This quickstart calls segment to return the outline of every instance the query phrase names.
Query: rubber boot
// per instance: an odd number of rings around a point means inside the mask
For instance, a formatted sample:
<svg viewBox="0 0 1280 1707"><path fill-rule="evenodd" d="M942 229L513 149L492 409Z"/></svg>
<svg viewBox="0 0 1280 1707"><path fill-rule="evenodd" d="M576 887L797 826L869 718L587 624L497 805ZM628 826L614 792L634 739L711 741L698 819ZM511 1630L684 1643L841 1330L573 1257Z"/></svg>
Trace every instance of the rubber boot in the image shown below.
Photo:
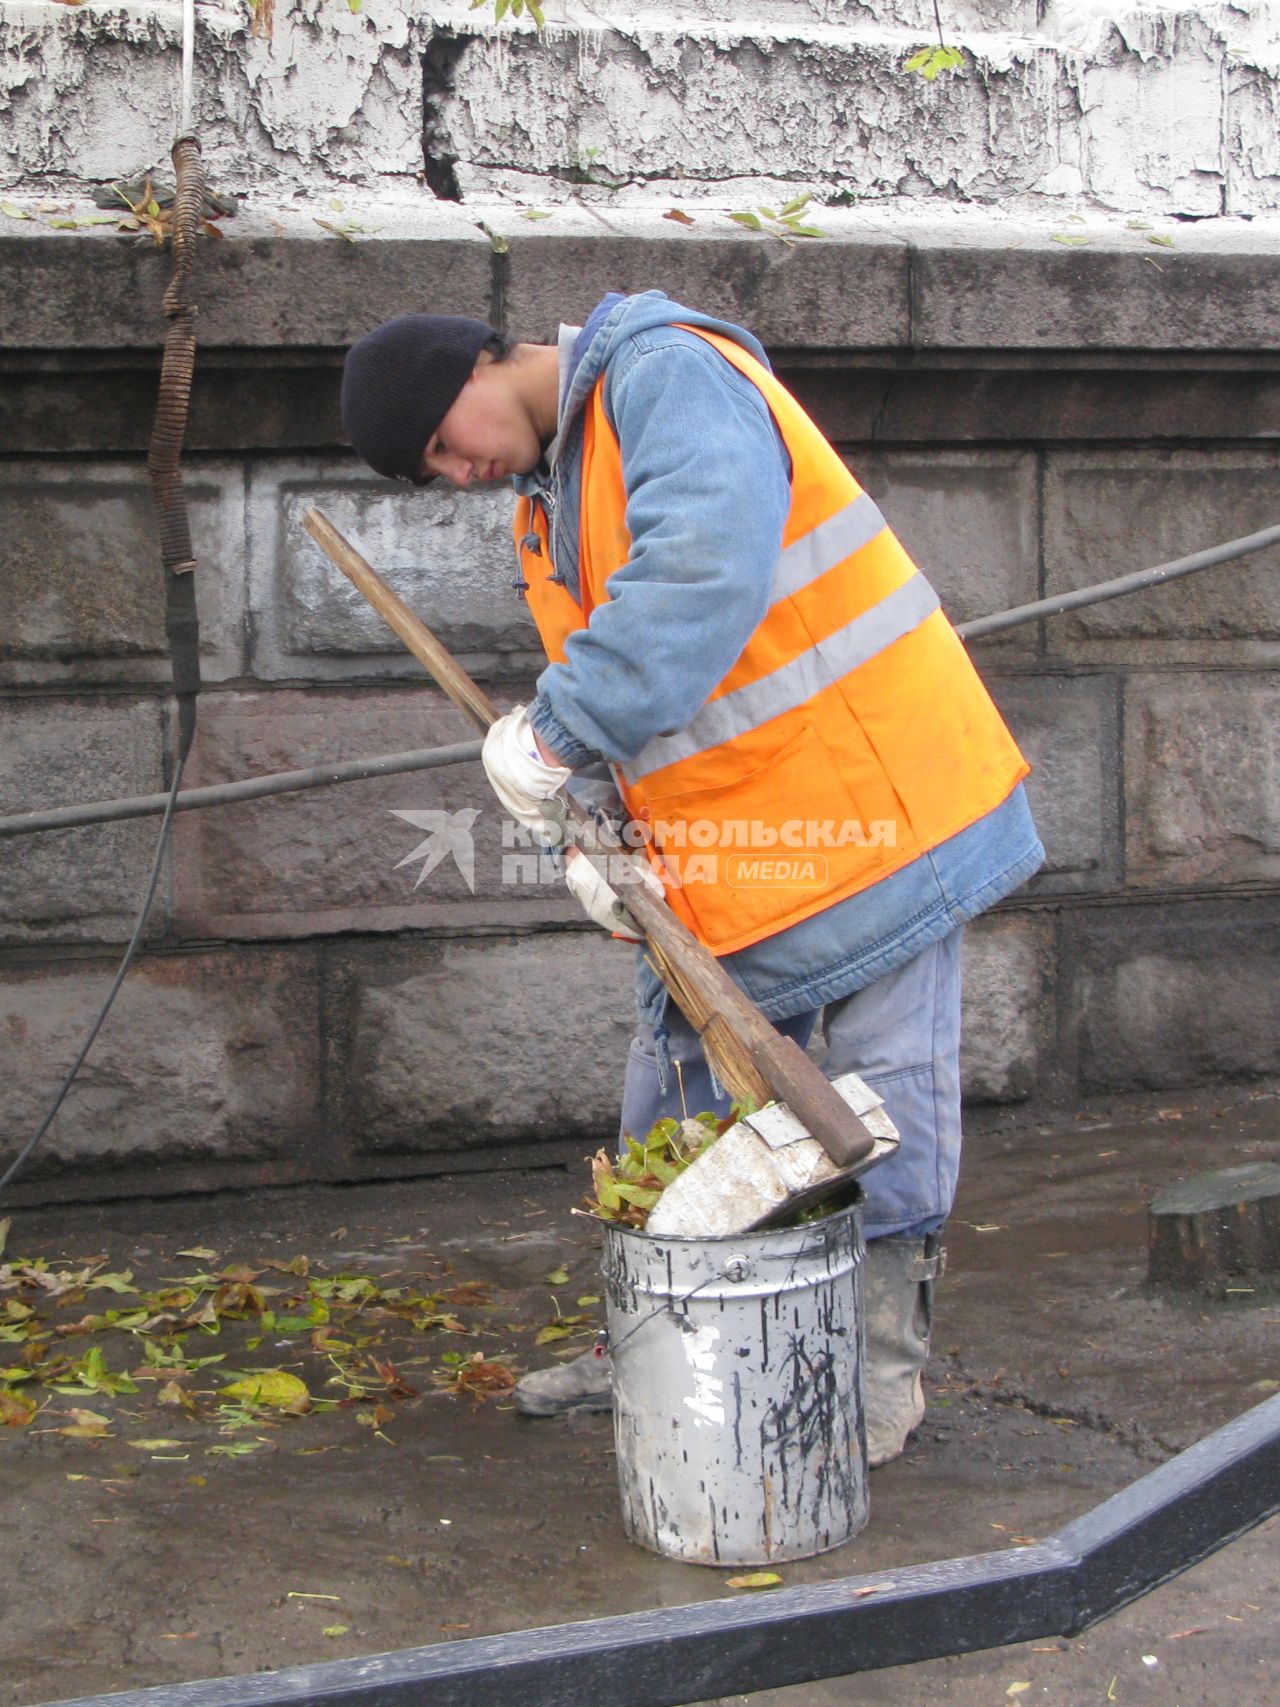
<svg viewBox="0 0 1280 1707"><path fill-rule="evenodd" d="M900 1455L910 1434L918 1427L925 1413L922 1374L928 1357L934 1283L943 1270L945 1258L939 1232L925 1238L898 1235L868 1240L863 1273L863 1313L865 1329L865 1417L868 1468L878 1467Z"/></svg>
<svg viewBox="0 0 1280 1707"><path fill-rule="evenodd" d="M540 1417L554 1416L573 1410L600 1412L611 1410L613 1401L611 1361L607 1349L599 1345L574 1359L527 1374L517 1383L513 1393L514 1405L523 1414Z"/></svg>

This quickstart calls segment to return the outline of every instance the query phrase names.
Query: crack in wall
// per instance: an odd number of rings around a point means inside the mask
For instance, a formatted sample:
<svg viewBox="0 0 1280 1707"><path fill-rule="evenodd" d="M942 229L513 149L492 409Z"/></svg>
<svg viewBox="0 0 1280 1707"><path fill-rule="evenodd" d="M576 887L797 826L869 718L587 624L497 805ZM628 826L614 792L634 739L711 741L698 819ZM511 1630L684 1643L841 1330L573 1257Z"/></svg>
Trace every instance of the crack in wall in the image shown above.
<svg viewBox="0 0 1280 1707"><path fill-rule="evenodd" d="M422 56L423 87L422 134L424 175L428 186L437 199L459 202L463 199L456 172L459 156L451 146L451 134L444 118L446 104L454 92L454 82L459 63L476 38L475 34L442 28L433 31Z"/></svg>

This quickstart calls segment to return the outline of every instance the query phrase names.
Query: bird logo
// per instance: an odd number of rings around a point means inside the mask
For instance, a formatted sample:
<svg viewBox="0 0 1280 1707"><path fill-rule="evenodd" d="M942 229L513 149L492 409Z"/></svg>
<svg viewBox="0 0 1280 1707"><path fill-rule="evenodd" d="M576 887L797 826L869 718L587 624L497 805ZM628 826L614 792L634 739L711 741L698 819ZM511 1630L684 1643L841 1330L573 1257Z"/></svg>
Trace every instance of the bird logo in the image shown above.
<svg viewBox="0 0 1280 1707"><path fill-rule="evenodd" d="M393 814L416 828L430 832L426 838L395 865L396 870L422 859L422 868L413 887L417 889L445 858L451 856L470 892L475 893L473 826L480 814L477 808L466 808L453 813L438 809L412 810L393 809Z"/></svg>

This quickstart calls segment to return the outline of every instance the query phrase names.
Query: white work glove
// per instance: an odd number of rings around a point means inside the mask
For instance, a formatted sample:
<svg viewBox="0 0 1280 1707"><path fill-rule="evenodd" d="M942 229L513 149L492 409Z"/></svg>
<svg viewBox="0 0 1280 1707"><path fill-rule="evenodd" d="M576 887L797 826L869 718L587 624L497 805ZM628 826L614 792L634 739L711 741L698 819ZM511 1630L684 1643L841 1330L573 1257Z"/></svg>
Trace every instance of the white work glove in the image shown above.
<svg viewBox="0 0 1280 1707"><path fill-rule="evenodd" d="M496 720L487 731L482 750L482 760L490 782L506 812L527 828L541 834L547 830L548 821L555 822L558 814L546 811L545 806L564 786L572 773L568 767L547 763L541 756L525 707L520 706Z"/></svg>
<svg viewBox="0 0 1280 1707"><path fill-rule="evenodd" d="M566 885L592 921L622 941L639 942L644 940L644 933L628 911L616 892L599 872L591 860L581 853L572 851L566 856L565 871ZM635 865L648 889L659 899L664 899L662 884L652 870L636 861Z"/></svg>

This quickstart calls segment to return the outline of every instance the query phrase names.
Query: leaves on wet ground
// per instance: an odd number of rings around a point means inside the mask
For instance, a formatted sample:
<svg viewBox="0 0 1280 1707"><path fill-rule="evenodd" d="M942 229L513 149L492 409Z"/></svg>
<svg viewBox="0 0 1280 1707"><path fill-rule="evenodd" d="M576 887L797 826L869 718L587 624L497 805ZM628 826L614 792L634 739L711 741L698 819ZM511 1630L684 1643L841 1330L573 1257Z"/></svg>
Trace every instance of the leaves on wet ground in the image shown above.
<svg viewBox="0 0 1280 1707"><path fill-rule="evenodd" d="M62 1260L9 1256L0 1262L0 1430L92 1441L119 1436L136 1451L158 1459L188 1457L192 1448L229 1461L255 1453L291 1429L335 1411L352 1411L358 1439L395 1444L383 1431L399 1407L419 1403L423 1392L480 1402L506 1395L515 1384L509 1335L525 1336L526 1348L595 1333L598 1321L580 1310L551 1318L498 1323L491 1285L457 1275L448 1262L424 1252L417 1266L373 1273L327 1267L307 1254L214 1266L220 1254L208 1245L192 1245L175 1254L187 1260L183 1273L172 1257L158 1259L154 1277L112 1263L108 1253ZM85 1401L118 1403L123 1417L85 1408ZM493 1342L478 1350L445 1349L457 1339ZM546 1277L553 1284L568 1284L569 1270L556 1267Z"/></svg>
<svg viewBox="0 0 1280 1707"><path fill-rule="evenodd" d="M749 1590L760 1590L773 1588L781 1585L783 1579L777 1572L767 1571L757 1571L732 1577L726 1579L726 1585L731 1588Z"/></svg>

